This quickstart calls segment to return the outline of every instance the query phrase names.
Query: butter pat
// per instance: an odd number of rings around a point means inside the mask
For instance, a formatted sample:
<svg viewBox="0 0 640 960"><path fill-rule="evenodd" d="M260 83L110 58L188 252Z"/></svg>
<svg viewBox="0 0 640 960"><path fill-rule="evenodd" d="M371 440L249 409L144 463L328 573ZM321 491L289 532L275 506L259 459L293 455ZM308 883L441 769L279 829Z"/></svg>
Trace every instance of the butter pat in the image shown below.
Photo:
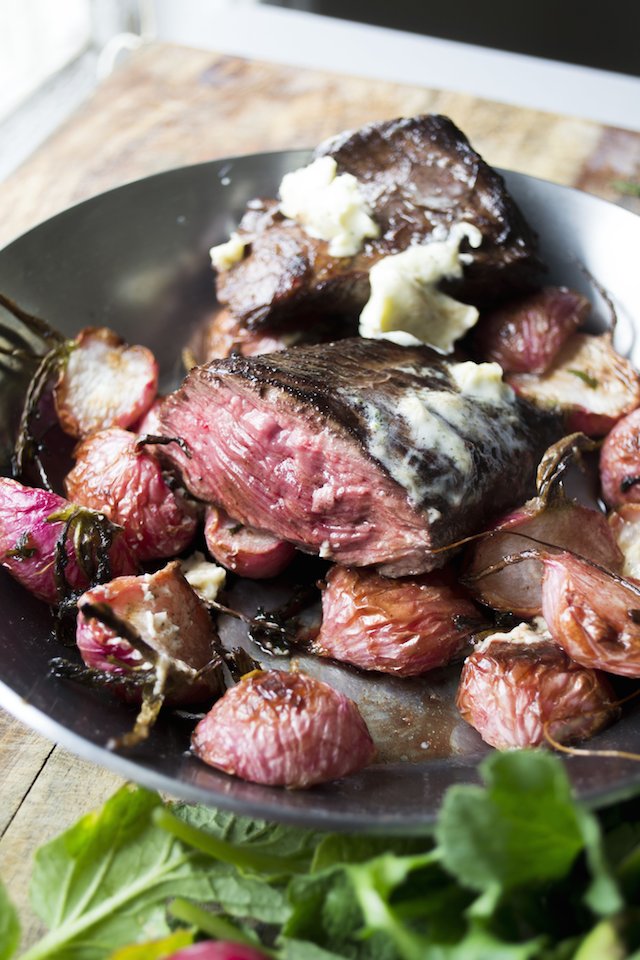
<svg viewBox="0 0 640 960"><path fill-rule="evenodd" d="M227 242L215 246L210 249L211 262L214 268L219 271L224 271L229 269L243 258L246 245L246 243L237 232L233 232Z"/></svg>
<svg viewBox="0 0 640 960"><path fill-rule="evenodd" d="M181 570L185 578L200 599L209 605L215 601L220 590L224 585L226 578L226 570L214 563L207 561L202 553L197 551L188 558L180 562Z"/></svg>
<svg viewBox="0 0 640 960"><path fill-rule="evenodd" d="M371 216L371 211L363 198L358 180L351 174L336 175L337 165L332 157L321 157L306 167L285 175L280 186L280 210L284 216L299 223L310 237L329 241L329 255L337 257L353 256L361 250L365 238L375 238L379 236L379 228Z"/></svg>
<svg viewBox="0 0 640 960"><path fill-rule="evenodd" d="M438 290L436 285L442 280L462 277L462 256L458 251L462 238L467 238L472 247L478 248L483 240L480 231L470 224L462 223L454 225L447 239L409 247L404 251L384 258L374 265L370 272L371 295L360 316L359 333L366 338L391 340L402 345L426 344L443 353L452 353L455 342L478 321L478 312L475 307L459 302Z"/></svg>
<svg viewBox="0 0 640 960"><path fill-rule="evenodd" d="M539 615L530 623L522 622L508 632L497 632L487 635L476 647L476 652L486 652L494 642L506 641L512 644L518 644L529 647L539 643L551 641L551 635L545 620Z"/></svg>
<svg viewBox="0 0 640 960"><path fill-rule="evenodd" d="M514 400L515 394L511 387L503 381L503 371L499 363L476 363L468 361L449 365L449 372L454 382L464 396L471 396L490 403L500 403L509 402Z"/></svg>

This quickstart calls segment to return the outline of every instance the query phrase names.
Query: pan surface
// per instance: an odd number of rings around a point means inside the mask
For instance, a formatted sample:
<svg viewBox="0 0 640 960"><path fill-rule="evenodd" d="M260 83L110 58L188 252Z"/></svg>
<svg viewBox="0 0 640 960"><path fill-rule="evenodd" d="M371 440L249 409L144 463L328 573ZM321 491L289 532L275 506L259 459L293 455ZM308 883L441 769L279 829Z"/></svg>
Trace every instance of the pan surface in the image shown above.
<svg viewBox="0 0 640 960"><path fill-rule="evenodd" d="M124 777L189 801L208 803L257 816L303 823L322 829L400 832L427 827L433 821L445 790L452 784L477 781L477 763L489 751L473 731L457 718L453 704L456 671L439 671L421 680L372 679L350 670L306 660L301 664L356 698L380 748L379 761L355 776L307 791L288 791L241 782L210 769L188 754L192 721L169 714L161 718L149 741L126 756L109 752L103 744L131 725L131 709L107 695L49 675L49 660L70 653L52 638L50 611L2 572L0 579L0 704L27 724L81 756L108 767ZM309 154L297 151L233 158L170 171L119 188L75 206L39 226L0 251L0 292L71 337L86 325L110 326L129 341L150 346L160 362L163 392L176 386L182 374L181 351L215 307L208 249L228 238L250 197L275 195L284 173L305 163ZM616 344L637 362L634 319L640 324L640 290L632 252L640 249L640 218L600 199L520 174L503 171L510 191L541 238L542 256L550 266L549 281L582 290L594 302L594 326L604 329L610 321L609 296L617 312ZM565 762L579 796L595 804L627 795L640 783L640 767L626 760L571 757ZM640 733L640 708L631 707L620 722L591 741L595 749L635 750ZM6 459L19 410L14 397L0 388L0 462ZM238 604L269 606L273 586L243 583L235 585Z"/></svg>

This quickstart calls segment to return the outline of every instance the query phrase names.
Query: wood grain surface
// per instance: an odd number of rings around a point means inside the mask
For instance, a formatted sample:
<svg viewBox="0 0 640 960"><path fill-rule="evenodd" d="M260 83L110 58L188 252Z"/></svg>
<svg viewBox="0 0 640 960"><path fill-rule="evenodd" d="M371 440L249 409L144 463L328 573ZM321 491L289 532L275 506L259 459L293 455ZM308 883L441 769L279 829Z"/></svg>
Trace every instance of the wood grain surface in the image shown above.
<svg viewBox="0 0 640 960"><path fill-rule="evenodd" d="M34 156L0 186L0 246L71 204L128 181L174 167L221 157L260 151L312 146L329 135L373 120L433 111L450 115L488 162L580 188L640 211L640 199L624 191L624 182L640 181L640 134L601 126L596 123L478 99L463 94L304 70L165 45L151 45L137 52ZM22 914L24 926L23 947L35 940L40 927L27 908L27 884L34 848L107 798L121 781L111 773L76 759L0 712L0 874Z"/></svg>

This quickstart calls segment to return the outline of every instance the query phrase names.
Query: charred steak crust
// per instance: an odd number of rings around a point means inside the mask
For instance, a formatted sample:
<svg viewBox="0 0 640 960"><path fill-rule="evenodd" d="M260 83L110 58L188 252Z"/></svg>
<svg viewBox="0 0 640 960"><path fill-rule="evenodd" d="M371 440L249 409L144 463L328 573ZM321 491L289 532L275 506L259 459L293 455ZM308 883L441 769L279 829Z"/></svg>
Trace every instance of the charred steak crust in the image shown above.
<svg viewBox="0 0 640 960"><path fill-rule="evenodd" d="M331 322L333 317L358 313L369 296L368 270L379 257L366 247L358 257L335 258L329 255L327 242L309 237L300 225L280 215L278 201L271 199L256 199L251 202L238 227L238 232L248 244L248 255L232 268L217 275L216 289L218 300L229 308L234 316L251 330L307 330L310 322L326 318Z"/></svg>
<svg viewBox="0 0 640 960"><path fill-rule="evenodd" d="M483 306L533 288L543 268L537 253L537 238L506 189L503 178L482 160L463 133L448 118L439 115L423 115L412 118L372 123L356 131L346 132L318 146L313 157L329 155L337 161L338 172L354 174L381 230L380 239L366 241L362 251L354 257L336 258L328 255L327 242L310 238L299 225L281 216L276 200L252 201L238 229L249 242L248 254L241 262L218 276L218 298L249 326L286 326L296 322L296 313L302 306L311 308L316 315L360 311L369 297L368 270L381 258L448 233L453 224L464 221L475 225L484 236L480 249L471 251L466 242L461 251L471 254L462 279L442 286L453 296Z"/></svg>
<svg viewBox="0 0 640 960"><path fill-rule="evenodd" d="M537 277L542 266L537 256L537 238L507 190L502 176L489 166L473 148L464 134L445 116L433 114L370 124L356 131L343 133L319 146L313 156L331 155L336 161L340 173L350 173L360 181L363 194L376 213L386 254L398 252L413 244L422 243L433 230L444 227L448 230L456 223L463 221L474 224L483 234L483 243L477 251L472 251L466 239L460 249L473 257L464 272L464 279L448 286L457 288L457 294L469 302L485 302L503 298L515 289L529 286Z"/></svg>
<svg viewBox="0 0 640 960"><path fill-rule="evenodd" d="M165 450L183 469L185 483L197 497L219 502L234 516L316 553L324 542L318 523L339 534L323 554L353 565L374 565L389 575L415 574L443 564L445 556L431 552L476 531L509 506L523 501L531 490L539 457L559 432L557 420L515 397L509 402L496 404L461 395L448 371L448 363L427 347L403 347L390 342L356 338L255 357L232 356L192 370L182 388L166 401L161 420L167 432L180 435L192 449L191 461L176 447ZM273 443L294 425L298 444L315 435L316 470L299 475L284 497L307 497L307 515L297 502L283 502L281 489L269 491L272 471L278 469ZM341 488L365 484L362 500L354 499L353 513L347 513ZM334 498L327 508L318 507L318 496L329 487ZM239 397L253 409L248 413L229 414ZM342 535L346 528L363 541L355 547ZM237 492L245 474L255 474L243 494ZM295 462L298 451L288 446L282 456ZM232 479L220 475L221 463L234 474ZM391 536L388 526L396 521L400 534ZM330 460L339 446L340 459ZM246 461L237 461L240 448ZM262 424L256 432L256 415ZM289 526L288 513L296 516Z"/></svg>
<svg viewBox="0 0 640 960"><path fill-rule="evenodd" d="M385 340L375 341L356 337L332 343L292 349L275 354L252 357L231 356L222 364L211 363L207 365L207 376L238 376L254 384L261 390L271 387L284 391L304 406L308 406L346 431L366 449L371 433L364 411L367 401L374 401L382 389L391 401L412 388L423 387L436 390L450 387L450 380L441 356L429 347L405 347Z"/></svg>

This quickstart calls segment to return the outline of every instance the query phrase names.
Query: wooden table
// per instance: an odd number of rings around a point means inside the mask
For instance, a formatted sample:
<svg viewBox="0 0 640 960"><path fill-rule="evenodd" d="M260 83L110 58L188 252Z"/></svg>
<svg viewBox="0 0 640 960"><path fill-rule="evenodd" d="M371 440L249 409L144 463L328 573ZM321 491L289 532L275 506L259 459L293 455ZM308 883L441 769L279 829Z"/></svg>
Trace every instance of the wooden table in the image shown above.
<svg viewBox="0 0 640 960"><path fill-rule="evenodd" d="M284 148L307 147L336 132L377 119L427 112L445 113L454 120L488 162L580 188L618 202L640 213L640 199L620 192L618 181L640 181L640 133L479 99L467 95L297 69L165 45L152 45L137 52L30 160L0 186L0 245L69 205L127 181L174 167L229 155ZM28 916L26 888L34 849L85 812L100 804L121 782L111 773L75 758L0 712L0 872L23 916L25 946L39 936L39 924Z"/></svg>

